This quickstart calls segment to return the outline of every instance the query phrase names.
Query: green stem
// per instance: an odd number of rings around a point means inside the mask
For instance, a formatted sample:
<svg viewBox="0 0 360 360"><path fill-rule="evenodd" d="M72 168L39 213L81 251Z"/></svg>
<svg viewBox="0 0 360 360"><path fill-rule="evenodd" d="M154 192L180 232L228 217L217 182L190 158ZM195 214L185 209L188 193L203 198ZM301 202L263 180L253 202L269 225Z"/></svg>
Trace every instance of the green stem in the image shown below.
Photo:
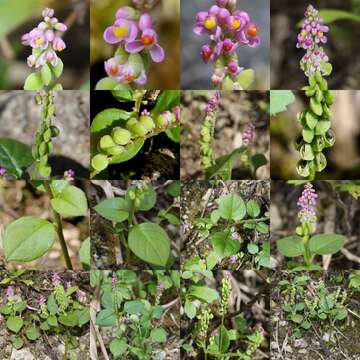
<svg viewBox="0 0 360 360"><path fill-rule="evenodd" d="M55 220L56 224L56 229L58 237L62 250L66 265L69 270L73 270L73 268L71 260L68 251L65 239L63 233L63 228L61 218L59 214L53 209L52 210L53 216ZM52 192L50 186L50 182L46 180L45 179L44 184L44 185L47 191L50 195L52 198Z"/></svg>

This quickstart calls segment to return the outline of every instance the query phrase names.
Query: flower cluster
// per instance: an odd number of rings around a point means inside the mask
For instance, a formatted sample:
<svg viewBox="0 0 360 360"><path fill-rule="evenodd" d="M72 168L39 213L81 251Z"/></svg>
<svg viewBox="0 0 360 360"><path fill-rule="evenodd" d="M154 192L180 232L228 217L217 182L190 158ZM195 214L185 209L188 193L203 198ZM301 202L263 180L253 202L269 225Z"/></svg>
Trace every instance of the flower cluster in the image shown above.
<svg viewBox="0 0 360 360"><path fill-rule="evenodd" d="M64 172L64 179L69 181L73 181L75 178L75 171L73 169L69 169Z"/></svg>
<svg viewBox="0 0 360 360"><path fill-rule="evenodd" d="M311 183L307 183L304 188L303 192L298 200L297 204L300 210L298 214L299 219L302 224L309 223L316 223L316 206L317 204L316 200L318 196L312 184Z"/></svg>
<svg viewBox="0 0 360 360"><path fill-rule="evenodd" d="M297 47L306 50L306 53L300 61L300 66L304 73L308 77L316 73L316 71L320 71L323 75L327 75L328 71L324 68L323 64L329 61L329 59L321 45L327 43L327 38L326 34L329 30L328 26L323 25L323 19L319 16L318 11L311 5L309 5L305 13L305 18L301 29L297 37Z"/></svg>
<svg viewBox="0 0 360 360"><path fill-rule="evenodd" d="M66 45L62 38L63 33L67 30L67 26L59 21L54 15L54 9L45 8L42 13L43 19L35 28L28 33L24 34L21 39L23 45L32 47L33 51L31 55L27 59L28 66L38 68L48 63L55 67L60 62L57 53L63 51L66 47Z"/></svg>
<svg viewBox="0 0 360 360"><path fill-rule="evenodd" d="M255 125L252 123L248 123L250 124L247 124L242 135L242 144L245 146L249 145L252 141L254 136Z"/></svg>
<svg viewBox="0 0 360 360"><path fill-rule="evenodd" d="M133 0L133 3L135 7L140 9L142 8L146 9L150 9L154 7L159 1L160 0Z"/></svg>
<svg viewBox="0 0 360 360"><path fill-rule="evenodd" d="M233 89L241 89L241 85L237 82L237 76L242 72L243 68L239 66L236 50L241 45L245 45L254 48L259 46L260 42L259 33L259 29L256 23L251 20L249 14L245 11L236 9L236 0L217 0L215 5L211 6L208 11L199 12L196 17L196 22L193 28L194 33L198 35L209 35L210 42L203 45L201 52L202 59L206 63L215 62L215 69L212 77L212 81L216 87L223 84L226 79L233 81Z"/></svg>
<svg viewBox="0 0 360 360"><path fill-rule="evenodd" d="M228 308L228 304L230 297L232 289L231 282L228 276L225 276L222 280L221 297L219 313L222 317L223 316L226 314Z"/></svg>
<svg viewBox="0 0 360 360"><path fill-rule="evenodd" d="M153 28L153 19L148 13L144 13L139 16L139 12L131 6L124 6L117 10L115 22L104 31L104 40L110 44L118 44L119 46L113 57L105 61L105 70L108 76L122 84L134 84L140 86L144 86L147 82L147 76L142 55L149 53L150 57L155 63L159 63L163 61L165 57L164 49L158 43L158 36L156 32Z"/></svg>
<svg viewBox="0 0 360 360"><path fill-rule="evenodd" d="M202 337L206 337L208 328L211 320L212 320L214 316L209 308L205 307L203 307L201 312L197 317L198 321L199 319L198 326L199 336Z"/></svg>
<svg viewBox="0 0 360 360"><path fill-rule="evenodd" d="M3 167L0 167L0 177L4 177L7 172L7 169Z"/></svg>

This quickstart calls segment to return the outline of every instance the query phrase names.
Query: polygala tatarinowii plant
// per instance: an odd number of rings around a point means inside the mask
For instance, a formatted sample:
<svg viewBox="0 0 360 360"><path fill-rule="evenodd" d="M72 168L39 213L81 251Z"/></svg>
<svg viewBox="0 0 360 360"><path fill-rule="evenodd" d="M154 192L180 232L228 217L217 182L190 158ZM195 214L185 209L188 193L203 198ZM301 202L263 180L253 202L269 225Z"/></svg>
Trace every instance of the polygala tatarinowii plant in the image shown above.
<svg viewBox="0 0 360 360"><path fill-rule="evenodd" d="M323 24L323 20L319 15L317 10L310 4L305 13L305 18L297 38L297 47L306 50L306 53L300 61L300 66L308 80L309 84L302 89L309 100L308 108L298 114L298 120L303 128L302 134L296 141L295 147L300 153L301 160L298 162L297 171L300 176L313 180L317 172L321 172L326 168L327 162L326 158L322 151L326 148L332 147L335 142L335 137L331 127L331 119L332 115L330 108L335 99L335 92L328 89L328 84L324 77L330 75L332 71L332 66L328 61L329 59L321 45L327 43L327 38L326 34L330 29Z"/></svg>
<svg viewBox="0 0 360 360"><path fill-rule="evenodd" d="M114 22L112 25L106 28L103 35L105 42L118 45L117 49L113 57L105 61L105 70L108 76L100 80L96 85L96 89L101 90L111 90L130 89L145 86L147 82L147 65L151 60L156 63L160 63L164 61L165 57L165 53L163 49L159 44L158 34L154 29L152 16L147 12L140 11L131 6L123 6L117 10ZM155 1L139 4L138 0L133 2L135 6L147 5L147 9L156 4Z"/></svg>
<svg viewBox="0 0 360 360"><path fill-rule="evenodd" d="M157 194L155 188L151 184L144 181L134 181L132 186L128 188L124 197L107 198L101 202L94 208L96 212L106 219L112 221L114 226L112 231L118 236L121 248L125 249L124 259L127 264L132 254L141 260L145 262L152 268L170 268L173 264L175 259L171 251L171 242L167 233L161 225L161 221L165 221L174 225L179 225L179 220L177 215L170 211L174 207L171 204L169 208L160 210L157 218L153 221L147 221L140 213L147 212L153 209L157 201ZM179 184L173 182L166 191L171 195L175 197L180 196L175 187L179 188ZM144 218L144 222L139 220Z"/></svg>
<svg viewBox="0 0 360 360"><path fill-rule="evenodd" d="M242 167L249 170L255 177L256 170L260 167L267 164L267 158L262 154L258 154L251 156L251 144L254 138L255 125L253 122L249 122L245 127L242 134L241 146L233 151L229 154L216 159L213 150L213 145L215 133L215 128L218 110L220 105L221 95L221 91L215 91L213 95L208 102L205 112L205 116L201 128L201 135L199 143L201 155L201 164L207 178L215 178L225 180L231 180L234 167L240 161Z"/></svg>
<svg viewBox="0 0 360 360"><path fill-rule="evenodd" d="M311 183L307 183L297 203L299 210L298 216L301 224L296 229L296 234L279 240L277 240L277 247L281 254L290 258L302 256L304 261L305 266L298 266L294 269L301 270L322 270L320 266L313 264L314 259L316 255L329 255L338 252L343 246L345 239L343 235L331 233L319 234L315 235L317 222L316 209L318 195Z"/></svg>
<svg viewBox="0 0 360 360"><path fill-rule="evenodd" d="M61 246L63 258L68 269L73 269L73 267L64 236L62 220L62 217L70 217L85 216L88 210L86 195L81 189L73 185L67 180L54 180L46 181L34 181L33 184L38 191L49 194L51 199L50 201L53 214L53 222L39 217L31 216L25 216L18 219L11 223L6 227L3 239L3 248L5 260L8 261L24 263L33 261L45 255L52 247L57 237ZM80 251L80 260L85 268L89 268L89 251L90 241L88 237L82 244Z"/></svg>
<svg viewBox="0 0 360 360"><path fill-rule="evenodd" d="M29 75L26 80L24 86L24 90L62 90L61 84L56 81L61 76L63 69L63 65L62 61L57 54L66 48L65 42L63 41L62 36L67 29L66 25L58 21L54 16L54 10L49 8L45 8L42 13L43 19L37 26L28 33L24 34L21 39L23 45L32 47L32 53L27 59L28 66L35 69L35 72Z"/></svg>
<svg viewBox="0 0 360 360"><path fill-rule="evenodd" d="M179 91L173 90L157 91L135 90L117 90L112 92L113 96L121 103L135 103L131 111L126 111L121 109L113 108L106 109L97 114L91 125L92 143L92 158L91 163L92 171L91 176L92 178L104 171L110 164L119 164L128 161L137 155L147 140L163 132L173 141L178 143L180 139L180 96Z"/></svg>
<svg viewBox="0 0 360 360"><path fill-rule="evenodd" d="M201 55L204 63L215 62L214 72L211 78L213 85L224 90L239 90L246 89L250 86L254 79L254 71L251 69L245 69L239 66L239 60L236 51L239 46L244 45L253 48L260 46L259 28L256 23L251 20L249 14L245 11L237 9L237 0L216 0L216 4L212 5L207 11L202 11L197 14L195 26L193 28L194 33L198 35L205 35L209 36L210 42L202 46Z"/></svg>

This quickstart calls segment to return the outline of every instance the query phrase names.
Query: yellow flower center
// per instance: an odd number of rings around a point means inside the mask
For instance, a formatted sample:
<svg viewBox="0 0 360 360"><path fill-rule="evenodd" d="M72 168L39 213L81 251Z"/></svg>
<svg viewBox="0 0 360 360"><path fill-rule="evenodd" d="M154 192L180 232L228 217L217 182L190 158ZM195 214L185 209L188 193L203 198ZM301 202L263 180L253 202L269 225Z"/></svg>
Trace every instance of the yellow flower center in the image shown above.
<svg viewBox="0 0 360 360"><path fill-rule="evenodd" d="M306 31L302 31L301 34L301 36L305 37L307 34L307 32Z"/></svg>
<svg viewBox="0 0 360 360"><path fill-rule="evenodd" d="M56 48L58 49L56 50L60 52L64 49L63 48L59 43Z"/></svg>
<svg viewBox="0 0 360 360"><path fill-rule="evenodd" d="M324 36L324 33L322 32L318 32L318 37L320 38Z"/></svg>
<svg viewBox="0 0 360 360"><path fill-rule="evenodd" d="M236 30L240 28L241 24L241 21L238 19L236 19L232 21L232 28Z"/></svg>
<svg viewBox="0 0 360 360"><path fill-rule="evenodd" d="M208 17L204 22L204 27L209 30L213 29L217 25L216 20L214 17Z"/></svg>
<svg viewBox="0 0 360 360"><path fill-rule="evenodd" d="M39 45L43 44L44 42L44 40L40 38L39 38L35 40L35 43Z"/></svg>
<svg viewBox="0 0 360 360"><path fill-rule="evenodd" d="M128 34L128 30L126 26L127 25L123 25L119 27L117 26L116 25L113 29L113 33L114 33L116 37L121 38L126 35Z"/></svg>

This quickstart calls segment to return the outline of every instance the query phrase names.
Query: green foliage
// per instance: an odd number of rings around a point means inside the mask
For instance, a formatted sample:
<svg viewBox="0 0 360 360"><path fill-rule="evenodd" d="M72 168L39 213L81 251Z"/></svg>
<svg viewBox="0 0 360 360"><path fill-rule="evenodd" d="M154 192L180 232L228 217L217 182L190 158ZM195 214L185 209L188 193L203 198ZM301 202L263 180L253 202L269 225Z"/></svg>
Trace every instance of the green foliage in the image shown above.
<svg viewBox="0 0 360 360"><path fill-rule="evenodd" d="M292 91L290 90L271 90L270 93L270 114L273 116L285 111L289 105L295 102L295 97Z"/></svg>
<svg viewBox="0 0 360 360"><path fill-rule="evenodd" d="M357 14L350 12L342 10L336 9L323 9L319 11L319 16L321 16L326 24L330 24L330 23L342 20L348 20L353 21L360 22L360 16Z"/></svg>

